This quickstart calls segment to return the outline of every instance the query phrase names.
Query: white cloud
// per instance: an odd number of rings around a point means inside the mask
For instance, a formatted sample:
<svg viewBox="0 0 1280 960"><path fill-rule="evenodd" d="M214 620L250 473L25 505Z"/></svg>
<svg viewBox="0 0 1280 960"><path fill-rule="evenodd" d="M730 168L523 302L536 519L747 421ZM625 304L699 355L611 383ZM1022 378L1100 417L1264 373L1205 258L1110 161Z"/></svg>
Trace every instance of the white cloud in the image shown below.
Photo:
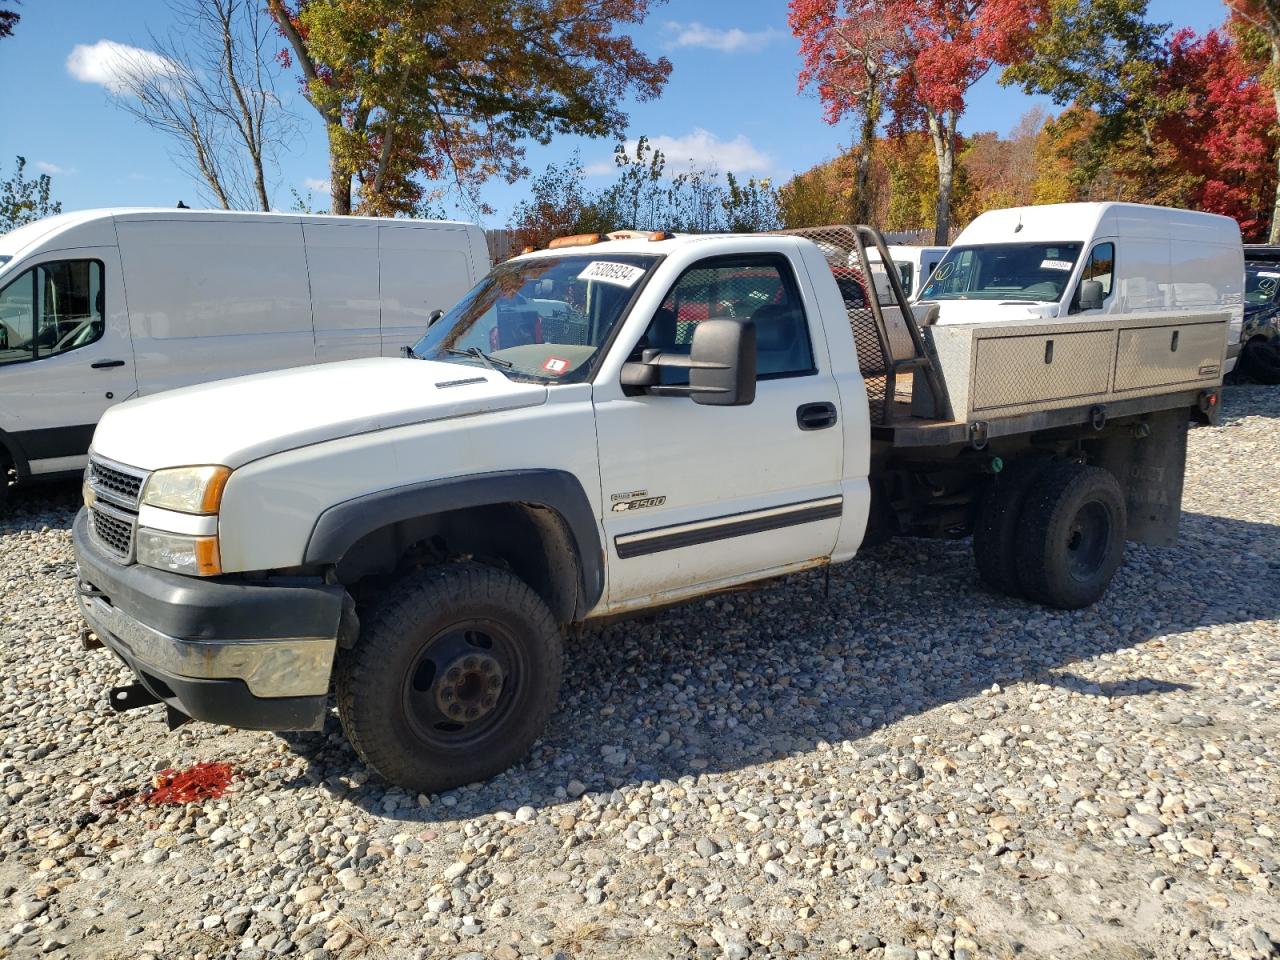
<svg viewBox="0 0 1280 960"><path fill-rule="evenodd" d="M777 37L782 35L781 31L771 27L758 31L745 31L739 28L720 29L706 26L697 21L685 23L669 21L664 25L669 35L667 42L668 48L690 47L711 49L726 53L759 51Z"/></svg>
<svg viewBox="0 0 1280 960"><path fill-rule="evenodd" d="M35 167L42 173L50 175L69 175L77 172L72 168L67 168L42 160L35 162Z"/></svg>
<svg viewBox="0 0 1280 960"><path fill-rule="evenodd" d="M695 128L690 133L677 137L662 135L650 138L649 144L663 153L667 162L666 171L675 174L695 169L712 169L722 172L756 174L767 173L773 169L773 160L753 145L745 135L740 134L731 140L723 141L703 128ZM603 161L585 165L585 173L592 176L611 175L617 167L612 161ZM625 142L626 153L634 158L638 142L633 139Z"/></svg>
<svg viewBox="0 0 1280 960"><path fill-rule="evenodd" d="M303 184L308 190L315 191L322 191L327 192L330 188L330 181L320 178L313 178L309 177L304 179Z"/></svg>
<svg viewBox="0 0 1280 960"><path fill-rule="evenodd" d="M132 76L150 78L168 75L173 76L181 72L179 65L155 52L103 39L92 45L76 45L65 63L71 76L82 82L99 84L113 93L122 93L126 88L125 78Z"/></svg>

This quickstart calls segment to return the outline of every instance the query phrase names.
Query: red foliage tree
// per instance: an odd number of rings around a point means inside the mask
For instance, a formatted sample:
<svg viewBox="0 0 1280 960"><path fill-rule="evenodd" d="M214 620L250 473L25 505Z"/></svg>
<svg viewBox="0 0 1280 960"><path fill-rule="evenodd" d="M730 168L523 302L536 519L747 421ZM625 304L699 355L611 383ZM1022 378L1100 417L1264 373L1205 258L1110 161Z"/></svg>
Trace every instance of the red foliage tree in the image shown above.
<svg viewBox="0 0 1280 960"><path fill-rule="evenodd" d="M788 22L799 42L803 65L799 75L799 89L814 88L823 104L825 121L833 125L850 116L858 122L858 142L854 159L854 181L848 217L854 222L866 222L872 207L868 178L887 86L897 71L896 45L901 41L901 33L886 15L883 0L790 0Z"/></svg>
<svg viewBox="0 0 1280 960"><path fill-rule="evenodd" d="M1215 29L1200 38L1190 29L1181 29L1170 39L1167 72L1162 81L1168 94L1184 96L1186 105L1165 117L1158 131L1177 148L1180 164L1200 182L1189 202L1197 208L1235 217L1246 239L1265 238L1270 218L1269 206L1276 189L1276 172L1273 160L1277 148L1276 127L1277 114L1274 99L1232 40Z"/></svg>
<svg viewBox="0 0 1280 960"><path fill-rule="evenodd" d="M896 78L892 103L896 126L902 128L922 122L930 134L937 162L939 186L935 221L935 243L949 243L949 214L956 167L957 122L965 109L967 91L995 66L1008 65L1030 55L1033 31L1050 13L1050 0L882 0L887 17L900 25L902 69Z"/></svg>

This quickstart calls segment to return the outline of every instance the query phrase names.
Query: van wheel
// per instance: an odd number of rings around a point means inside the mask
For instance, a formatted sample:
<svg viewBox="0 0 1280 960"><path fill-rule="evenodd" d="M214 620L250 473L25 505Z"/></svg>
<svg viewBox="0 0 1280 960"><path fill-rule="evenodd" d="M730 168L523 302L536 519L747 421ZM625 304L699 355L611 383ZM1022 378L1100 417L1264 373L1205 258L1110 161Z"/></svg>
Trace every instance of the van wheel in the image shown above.
<svg viewBox="0 0 1280 960"><path fill-rule="evenodd" d="M433 793L485 779L503 771L523 757L541 733L555 707L562 671L562 639L553 616L544 601L524 582L507 572L474 563L432 567L387 593L365 623L354 650L341 651L335 678L339 715L349 741L364 762L387 781L418 792Z"/></svg>
<svg viewBox="0 0 1280 960"><path fill-rule="evenodd" d="M7 511L13 488L17 481L17 470L6 451L0 446L0 515Z"/></svg>
<svg viewBox="0 0 1280 960"><path fill-rule="evenodd" d="M1071 463L1051 464L1027 498L1017 525L1016 554L1019 583L1027 598L1058 609L1077 609L1095 603L1105 592L1123 556L1127 517L1124 495L1114 475L1102 468Z"/></svg>
<svg viewBox="0 0 1280 960"><path fill-rule="evenodd" d="M979 503L972 541L975 563L981 580L990 589L1011 596L1021 596L1017 567L1016 544L1017 525L1027 496L1050 462L1047 457L1031 456L1014 462L996 477Z"/></svg>
<svg viewBox="0 0 1280 960"><path fill-rule="evenodd" d="M1249 377L1264 385L1280 385L1280 341L1255 338L1246 344L1242 352L1240 365Z"/></svg>

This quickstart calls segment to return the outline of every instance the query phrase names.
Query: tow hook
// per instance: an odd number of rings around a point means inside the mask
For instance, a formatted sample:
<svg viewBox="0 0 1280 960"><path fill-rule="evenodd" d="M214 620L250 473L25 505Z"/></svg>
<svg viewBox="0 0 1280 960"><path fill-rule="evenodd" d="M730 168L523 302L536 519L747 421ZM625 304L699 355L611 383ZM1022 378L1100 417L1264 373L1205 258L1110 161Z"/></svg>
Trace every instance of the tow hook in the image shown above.
<svg viewBox="0 0 1280 960"><path fill-rule="evenodd" d="M140 684L130 684L132 685L111 688L109 695L109 704L115 712L123 712L160 703L161 701L145 687Z"/></svg>
<svg viewBox="0 0 1280 960"><path fill-rule="evenodd" d="M79 629L79 639L82 650L89 651L101 648L103 644L102 642L93 631L89 629L87 625L82 625Z"/></svg>
<svg viewBox="0 0 1280 960"><path fill-rule="evenodd" d="M110 688L109 702L112 709L118 713L153 705L163 702L142 684L132 684L127 686ZM166 721L168 729L172 731L191 721L191 717L174 707L166 703Z"/></svg>

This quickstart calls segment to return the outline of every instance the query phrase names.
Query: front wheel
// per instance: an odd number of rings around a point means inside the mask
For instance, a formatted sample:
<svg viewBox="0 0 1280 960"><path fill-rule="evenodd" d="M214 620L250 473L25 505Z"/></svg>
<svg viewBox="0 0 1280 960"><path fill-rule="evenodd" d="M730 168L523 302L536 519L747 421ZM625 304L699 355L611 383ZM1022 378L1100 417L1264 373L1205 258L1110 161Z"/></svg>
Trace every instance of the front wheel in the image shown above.
<svg viewBox="0 0 1280 960"><path fill-rule="evenodd" d="M387 594L365 623L355 649L341 653L336 674L337 703L345 733L362 760L384 779L413 791L432 793L493 777L519 760L540 735L554 709L562 672L562 635L547 605L525 582L505 571L472 563L431 567Z"/></svg>
<svg viewBox="0 0 1280 960"><path fill-rule="evenodd" d="M1280 339L1267 340L1260 338L1255 338L1245 345L1240 360L1239 365L1247 376L1265 385L1280 385Z"/></svg>

